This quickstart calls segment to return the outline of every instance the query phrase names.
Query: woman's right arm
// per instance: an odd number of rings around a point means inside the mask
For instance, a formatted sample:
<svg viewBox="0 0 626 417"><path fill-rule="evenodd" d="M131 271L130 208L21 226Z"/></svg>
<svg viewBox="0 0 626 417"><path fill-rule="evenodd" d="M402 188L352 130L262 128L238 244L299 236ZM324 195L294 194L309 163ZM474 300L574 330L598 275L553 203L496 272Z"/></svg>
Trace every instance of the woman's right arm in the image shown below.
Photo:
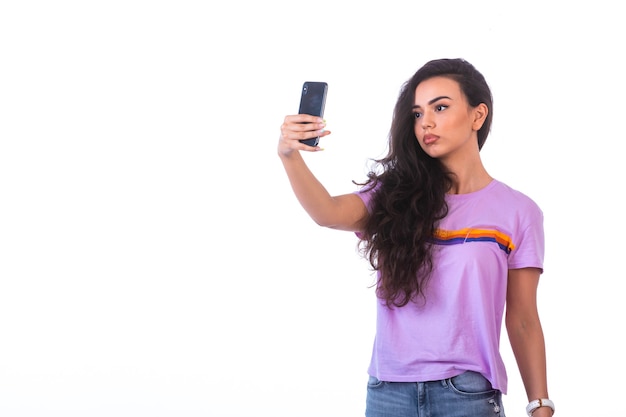
<svg viewBox="0 0 626 417"><path fill-rule="evenodd" d="M298 141L302 139L307 139L318 136L323 137L329 135L330 131L324 130L325 124L321 118L304 114L285 116L281 129L278 147L278 154L282 162L294 193L302 206L312 219L321 226L348 231L360 231L368 214L367 209L361 198L354 194L347 194L336 196L331 196L326 189L317 179L309 169L299 151L321 151L320 147L311 147Z"/></svg>

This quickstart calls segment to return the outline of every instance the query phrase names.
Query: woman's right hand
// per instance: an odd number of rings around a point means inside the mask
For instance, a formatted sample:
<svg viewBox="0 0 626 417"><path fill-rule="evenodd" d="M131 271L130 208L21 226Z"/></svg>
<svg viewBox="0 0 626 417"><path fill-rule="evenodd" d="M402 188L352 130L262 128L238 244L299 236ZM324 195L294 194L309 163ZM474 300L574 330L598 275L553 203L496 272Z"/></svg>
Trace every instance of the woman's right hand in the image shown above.
<svg viewBox="0 0 626 417"><path fill-rule="evenodd" d="M323 129L326 124L322 118L305 114L299 114L297 115L290 115L286 116L280 130L281 132L278 145L278 152L280 156L288 156L297 150L310 151L315 152L323 149L318 146L309 146L300 142L300 140L313 138L318 136L323 138L332 132Z"/></svg>

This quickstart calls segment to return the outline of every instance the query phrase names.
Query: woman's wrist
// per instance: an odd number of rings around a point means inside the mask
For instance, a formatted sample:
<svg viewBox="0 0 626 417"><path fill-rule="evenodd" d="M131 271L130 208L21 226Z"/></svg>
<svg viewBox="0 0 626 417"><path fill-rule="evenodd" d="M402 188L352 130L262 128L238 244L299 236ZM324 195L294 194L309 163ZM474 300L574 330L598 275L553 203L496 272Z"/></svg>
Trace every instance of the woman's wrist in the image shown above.
<svg viewBox="0 0 626 417"><path fill-rule="evenodd" d="M527 415L533 417L540 417L545 415L550 416L554 415L555 410L555 406L553 402L549 399L545 398L540 398L532 401L527 405L526 410Z"/></svg>

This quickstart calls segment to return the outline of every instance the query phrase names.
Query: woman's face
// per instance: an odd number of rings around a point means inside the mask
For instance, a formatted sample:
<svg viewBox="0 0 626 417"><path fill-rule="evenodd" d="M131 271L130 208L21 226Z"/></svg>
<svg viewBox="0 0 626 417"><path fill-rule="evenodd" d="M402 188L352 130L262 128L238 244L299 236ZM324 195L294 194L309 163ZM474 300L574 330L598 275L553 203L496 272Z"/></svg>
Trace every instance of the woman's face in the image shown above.
<svg viewBox="0 0 626 417"><path fill-rule="evenodd" d="M456 156L462 156L468 153L478 152L477 132L482 125L487 113L487 107L482 104L476 107L471 107L457 82L449 77L438 76L422 81L416 88L413 108L414 118L414 132L421 147L429 156L443 160Z"/></svg>

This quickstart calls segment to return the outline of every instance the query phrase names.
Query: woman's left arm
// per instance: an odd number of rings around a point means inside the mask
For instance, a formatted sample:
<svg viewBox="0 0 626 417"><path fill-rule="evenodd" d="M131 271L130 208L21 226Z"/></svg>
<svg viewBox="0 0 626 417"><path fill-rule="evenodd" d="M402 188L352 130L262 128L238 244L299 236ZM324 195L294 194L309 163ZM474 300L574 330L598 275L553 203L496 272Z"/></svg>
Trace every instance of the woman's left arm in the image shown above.
<svg viewBox="0 0 626 417"><path fill-rule="evenodd" d="M545 342L537 306L537 289L541 271L536 268L509 269L508 278L507 301L505 322L512 349L516 360L529 402L538 399L549 399L547 381ZM547 417L552 416L552 410L548 407L540 407L533 412L533 417Z"/></svg>

